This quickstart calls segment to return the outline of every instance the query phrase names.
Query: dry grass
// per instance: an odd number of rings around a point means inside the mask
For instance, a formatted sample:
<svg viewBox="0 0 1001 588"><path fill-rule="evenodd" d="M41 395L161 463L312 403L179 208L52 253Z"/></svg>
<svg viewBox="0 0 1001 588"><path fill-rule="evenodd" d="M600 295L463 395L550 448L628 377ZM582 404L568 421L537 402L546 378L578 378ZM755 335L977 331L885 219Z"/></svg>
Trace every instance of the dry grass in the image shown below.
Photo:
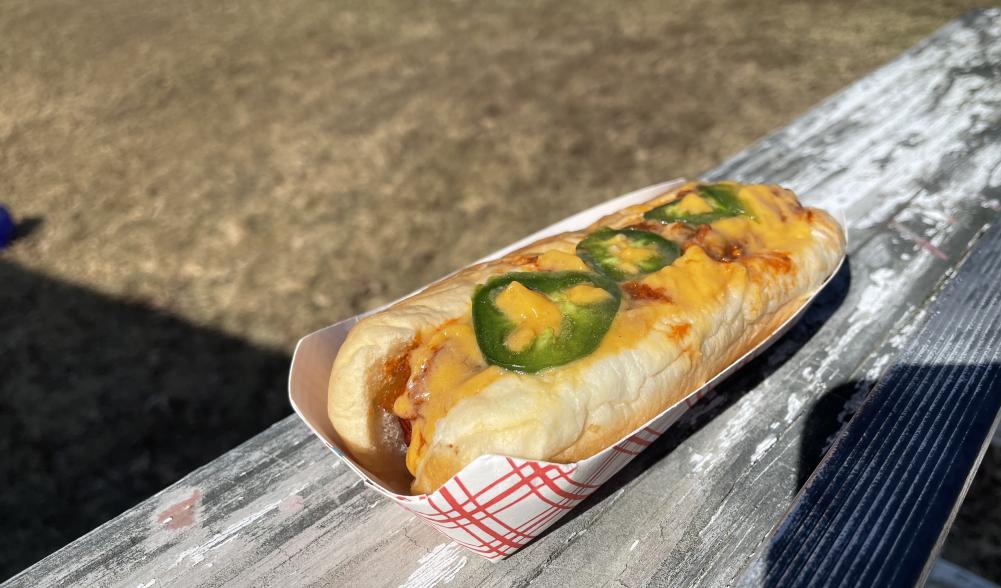
<svg viewBox="0 0 1001 588"><path fill-rule="evenodd" d="M598 2L581 5L553 2L501 6L466 3L318 2L313 0L144 3L124 0L6 2L0 20L0 197L20 215L42 217L44 225L5 257L30 269L114 296L137 300L258 343L287 349L304 332L400 295L538 227L610 196L672 176L698 174L870 70L974 4L957 2L826 3L713 1L645 2L614 10Z"/></svg>

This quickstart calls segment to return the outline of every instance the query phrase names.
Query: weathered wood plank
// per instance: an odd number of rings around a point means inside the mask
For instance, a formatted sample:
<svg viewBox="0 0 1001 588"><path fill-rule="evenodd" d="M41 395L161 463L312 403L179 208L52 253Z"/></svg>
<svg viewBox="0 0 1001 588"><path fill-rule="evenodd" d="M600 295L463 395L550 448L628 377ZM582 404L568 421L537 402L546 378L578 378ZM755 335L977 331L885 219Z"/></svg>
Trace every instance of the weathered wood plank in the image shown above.
<svg viewBox="0 0 1001 588"><path fill-rule="evenodd" d="M926 42L821 105L784 130L756 144L708 176L783 182L814 204L844 210L850 229L850 265L799 325L770 352L734 377L572 514L571 518L511 559L492 565L465 553L358 483L296 420L289 419L13 578L11 585L275 585L433 585L446 580L468 585L569 584L586 577L592 585L723 585L731 583L785 511L812 465L810 451L836 429L837 409L883 372L891 355L909 338L927 303L1001 205L1001 10L977 12L942 29Z"/></svg>
<svg viewBox="0 0 1001 588"><path fill-rule="evenodd" d="M900 353L811 478L763 552L740 581L743 586L914 586L930 568L932 557L986 449L1001 411L1001 292L997 289L1001 271L1001 225L994 225L930 308L930 317Z"/></svg>

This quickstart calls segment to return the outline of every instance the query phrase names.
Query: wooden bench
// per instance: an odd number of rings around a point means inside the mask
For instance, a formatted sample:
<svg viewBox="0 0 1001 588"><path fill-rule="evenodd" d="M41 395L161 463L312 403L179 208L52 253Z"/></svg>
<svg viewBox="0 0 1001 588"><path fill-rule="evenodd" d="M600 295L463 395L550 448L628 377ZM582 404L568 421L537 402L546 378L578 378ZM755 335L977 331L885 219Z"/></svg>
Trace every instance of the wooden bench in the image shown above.
<svg viewBox="0 0 1001 588"><path fill-rule="evenodd" d="M956 269L1001 211L1001 10L984 10L954 21L918 46L710 172L705 177L774 182L794 188L810 204L844 212L850 230L849 263L789 335L696 406L682 421L552 530L509 560L492 564L466 553L367 488L292 416L9 580L14 586L86 584L139 586L198 585L389 585L430 586L446 580L461 585L730 585L758 568L773 532L851 413L927 321L930 302L951 281Z"/></svg>

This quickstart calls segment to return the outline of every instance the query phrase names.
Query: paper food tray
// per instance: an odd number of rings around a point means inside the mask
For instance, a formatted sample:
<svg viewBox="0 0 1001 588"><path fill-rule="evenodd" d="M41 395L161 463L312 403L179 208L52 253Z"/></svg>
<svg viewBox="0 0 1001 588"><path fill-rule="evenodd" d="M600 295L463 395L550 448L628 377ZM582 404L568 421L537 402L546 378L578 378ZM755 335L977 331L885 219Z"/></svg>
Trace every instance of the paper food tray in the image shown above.
<svg viewBox="0 0 1001 588"><path fill-rule="evenodd" d="M456 543L489 560L498 560L509 556L531 541L587 497L661 435L714 386L759 354L785 333L800 317L813 299L837 273L837 267L832 274L775 333L708 382L607 449L585 460L564 464L496 455L484 455L473 461L432 494L415 496L396 493L385 487L348 455L327 416L328 383L334 358L351 328L361 319L393 304L347 319L308 335L299 341L293 356L289 381L290 401L295 411L316 435L366 483L378 492L425 521ZM564 232L582 229L602 217L631 205L642 203L683 184L686 180L678 179L648 187L613 199L567 218L486 257L476 263L499 257L542 238Z"/></svg>

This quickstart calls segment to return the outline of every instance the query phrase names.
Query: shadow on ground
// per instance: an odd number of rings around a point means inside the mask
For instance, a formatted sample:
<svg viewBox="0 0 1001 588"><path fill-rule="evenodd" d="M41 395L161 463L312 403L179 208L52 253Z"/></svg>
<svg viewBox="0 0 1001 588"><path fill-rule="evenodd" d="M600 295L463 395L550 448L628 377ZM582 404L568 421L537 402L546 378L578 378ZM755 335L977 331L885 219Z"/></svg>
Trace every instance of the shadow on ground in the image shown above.
<svg viewBox="0 0 1001 588"><path fill-rule="evenodd" d="M0 553L0 579L9 576L163 488L195 468L240 443L290 412L285 390L289 356L281 352L259 348L237 338L191 324L140 301L117 300L33 273L0 259L0 427L0 481L0 532L5 544Z"/></svg>

